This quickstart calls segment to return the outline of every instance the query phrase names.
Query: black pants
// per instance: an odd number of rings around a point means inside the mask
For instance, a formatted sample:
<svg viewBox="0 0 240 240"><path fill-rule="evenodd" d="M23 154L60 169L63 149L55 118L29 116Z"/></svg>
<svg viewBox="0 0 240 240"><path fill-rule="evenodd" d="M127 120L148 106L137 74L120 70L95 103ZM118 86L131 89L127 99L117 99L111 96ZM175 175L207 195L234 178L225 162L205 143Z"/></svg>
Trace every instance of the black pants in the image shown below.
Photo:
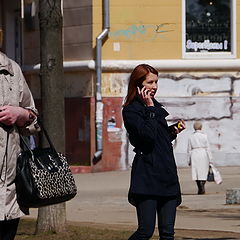
<svg viewBox="0 0 240 240"><path fill-rule="evenodd" d="M177 199L169 198L149 197L145 197L137 200L136 206L138 221L138 228L136 232L128 240L147 240L151 238L153 234L155 229L156 219L156 212L158 219L158 227L160 240L174 240L174 228L176 213Z"/></svg>
<svg viewBox="0 0 240 240"><path fill-rule="evenodd" d="M20 218L18 218L16 219L0 221L0 240L14 240L15 236L16 235L19 222Z"/></svg>

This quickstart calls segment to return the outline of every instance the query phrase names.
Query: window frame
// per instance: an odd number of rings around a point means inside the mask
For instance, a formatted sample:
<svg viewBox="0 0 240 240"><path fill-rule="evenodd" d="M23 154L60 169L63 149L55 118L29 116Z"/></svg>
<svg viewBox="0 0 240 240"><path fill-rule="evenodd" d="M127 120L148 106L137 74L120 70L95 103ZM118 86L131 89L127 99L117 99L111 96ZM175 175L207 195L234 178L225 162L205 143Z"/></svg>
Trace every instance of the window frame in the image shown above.
<svg viewBox="0 0 240 240"><path fill-rule="evenodd" d="M207 52L209 53L203 52L205 53L200 52L194 53L196 52L186 52L186 0L182 0L182 57L185 59L212 59L229 59L236 58L236 6L236 0L230 0L231 4L231 28L232 26L231 33L231 45L232 47L231 52Z"/></svg>

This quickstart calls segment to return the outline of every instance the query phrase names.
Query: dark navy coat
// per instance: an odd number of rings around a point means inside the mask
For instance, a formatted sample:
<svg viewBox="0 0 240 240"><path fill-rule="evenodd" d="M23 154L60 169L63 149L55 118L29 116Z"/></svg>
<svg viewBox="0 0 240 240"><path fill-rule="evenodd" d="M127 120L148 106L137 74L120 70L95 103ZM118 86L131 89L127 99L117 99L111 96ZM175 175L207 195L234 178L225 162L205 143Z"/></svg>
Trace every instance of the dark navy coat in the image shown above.
<svg viewBox="0 0 240 240"><path fill-rule="evenodd" d="M175 197L179 199L178 204L180 204L181 200L180 186L177 174L177 170L173 152L172 142L176 137L175 131L173 126L168 126L165 118L169 113L163 108L161 104L154 99L154 107L148 107L144 105L140 98L136 97L134 101L128 105L124 107L122 113L125 127L129 135L130 143L135 147L134 150L136 154L133 161L131 176L131 180L129 192L129 202L134 204L134 197L141 195L148 195L164 197Z"/></svg>

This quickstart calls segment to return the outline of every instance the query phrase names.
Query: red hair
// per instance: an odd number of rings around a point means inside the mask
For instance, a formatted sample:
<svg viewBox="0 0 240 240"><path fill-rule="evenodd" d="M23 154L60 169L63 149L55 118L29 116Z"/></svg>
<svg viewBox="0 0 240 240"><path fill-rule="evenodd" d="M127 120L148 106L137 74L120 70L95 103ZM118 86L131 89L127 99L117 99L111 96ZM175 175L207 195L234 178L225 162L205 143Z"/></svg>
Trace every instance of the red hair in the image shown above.
<svg viewBox="0 0 240 240"><path fill-rule="evenodd" d="M158 76L158 71L154 68L151 66L147 64L141 64L137 66L136 66L132 72L130 76L128 87L127 97L126 95L124 106L126 106L131 103L138 93L137 91L137 87L142 87L142 84L146 77L149 73L152 73Z"/></svg>

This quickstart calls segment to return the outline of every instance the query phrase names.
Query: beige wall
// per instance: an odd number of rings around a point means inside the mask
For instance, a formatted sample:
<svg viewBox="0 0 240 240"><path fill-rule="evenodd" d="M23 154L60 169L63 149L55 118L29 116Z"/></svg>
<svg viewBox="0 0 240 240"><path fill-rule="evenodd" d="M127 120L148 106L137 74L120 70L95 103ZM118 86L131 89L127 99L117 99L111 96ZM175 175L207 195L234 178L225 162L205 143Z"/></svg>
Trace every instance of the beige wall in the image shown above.
<svg viewBox="0 0 240 240"><path fill-rule="evenodd" d="M105 43L103 49L103 59L176 59L181 58L181 7L181 1L177 0L164 0L160 1L152 0L147 1L143 0L125 0L121 1L115 0L110 0L110 31L109 38ZM102 19L101 14L101 0L93 0L93 21L94 23L93 36L96 36L101 30L101 23ZM95 43L95 39L93 39L94 45Z"/></svg>
<svg viewBox="0 0 240 240"><path fill-rule="evenodd" d="M105 43L103 47L103 59L126 59L130 60L135 59L182 59L182 0L160 0L162 1L152 0L147 1L143 0L121 0L110 0L110 32L108 40ZM95 39L102 29L102 8L101 10L102 0L93 0L93 46L95 46ZM238 16L240 7L240 0L236 0L237 4L237 15L236 19L237 23L237 57L240 57L240 34L238 30L240 23Z"/></svg>

